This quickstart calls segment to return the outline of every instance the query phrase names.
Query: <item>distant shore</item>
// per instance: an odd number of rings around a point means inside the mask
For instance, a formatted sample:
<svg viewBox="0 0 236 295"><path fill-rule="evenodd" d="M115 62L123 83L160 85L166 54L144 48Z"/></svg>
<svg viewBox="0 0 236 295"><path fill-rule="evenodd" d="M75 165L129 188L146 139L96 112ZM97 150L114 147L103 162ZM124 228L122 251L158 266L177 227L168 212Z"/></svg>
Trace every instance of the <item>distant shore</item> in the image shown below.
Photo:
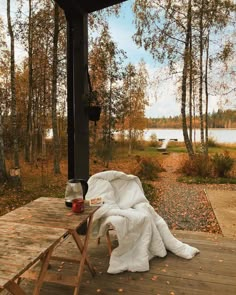
<svg viewBox="0 0 236 295"><path fill-rule="evenodd" d="M159 139L167 139L165 140L175 139L180 142L184 142L183 132L182 129L178 128L148 128L144 130L144 140L149 141L150 141L153 136L158 140ZM223 143L236 144L236 128L209 128L208 131L208 138L212 139L216 142L219 143ZM195 142L200 142L200 129L195 129L192 134L194 143Z"/></svg>

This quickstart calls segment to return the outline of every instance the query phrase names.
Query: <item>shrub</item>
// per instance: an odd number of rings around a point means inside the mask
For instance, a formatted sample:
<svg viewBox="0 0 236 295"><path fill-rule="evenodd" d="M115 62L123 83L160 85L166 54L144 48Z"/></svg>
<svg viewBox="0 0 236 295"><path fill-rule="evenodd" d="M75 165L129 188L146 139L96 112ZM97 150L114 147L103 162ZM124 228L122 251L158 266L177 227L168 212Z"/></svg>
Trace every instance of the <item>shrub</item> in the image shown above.
<svg viewBox="0 0 236 295"><path fill-rule="evenodd" d="M212 163L210 157L203 154L197 154L193 156L194 157L188 159L182 163L181 172L188 176L193 176L208 177L212 175L212 168L213 170Z"/></svg>
<svg viewBox="0 0 236 295"><path fill-rule="evenodd" d="M230 156L228 151L224 151L224 153L220 154L216 153L212 158L213 165L214 169L214 172L217 177L227 177L229 173L232 169L233 167L234 161Z"/></svg>
<svg viewBox="0 0 236 295"><path fill-rule="evenodd" d="M208 140L208 147L218 147L219 145L214 137L209 137Z"/></svg>
<svg viewBox="0 0 236 295"><path fill-rule="evenodd" d="M154 160L150 158L146 158L136 157L137 163L137 165L132 172L133 174L137 175L140 179L147 180L154 180L158 177L158 173L162 171L163 171L163 169L159 163L158 161L154 161Z"/></svg>
<svg viewBox="0 0 236 295"><path fill-rule="evenodd" d="M158 142L157 135L154 133L153 132L150 136L150 146L153 147L157 147L158 146Z"/></svg>
<svg viewBox="0 0 236 295"><path fill-rule="evenodd" d="M141 140L139 140L133 139L132 142L132 148L134 149L143 151L145 146L145 142Z"/></svg>
<svg viewBox="0 0 236 295"><path fill-rule="evenodd" d="M142 183L143 188L144 192L144 193L146 197L149 201L150 202L151 202L155 201L157 196L156 195L156 191L153 185L148 183L144 183L146 182Z"/></svg>
<svg viewBox="0 0 236 295"><path fill-rule="evenodd" d="M99 141L96 145L95 156L99 158L105 163L111 161L115 152L115 146L113 140L110 147L108 147L105 145L104 145L103 141Z"/></svg>

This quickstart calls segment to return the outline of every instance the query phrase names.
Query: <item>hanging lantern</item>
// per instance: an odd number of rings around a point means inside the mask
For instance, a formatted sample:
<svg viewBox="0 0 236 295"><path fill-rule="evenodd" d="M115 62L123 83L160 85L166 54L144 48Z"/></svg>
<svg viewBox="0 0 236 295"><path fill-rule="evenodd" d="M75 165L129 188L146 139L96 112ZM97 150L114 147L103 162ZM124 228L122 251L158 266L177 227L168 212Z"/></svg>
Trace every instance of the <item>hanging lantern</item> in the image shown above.
<svg viewBox="0 0 236 295"><path fill-rule="evenodd" d="M88 112L89 120L91 121L95 121L93 122L99 121L101 112L101 107L97 105L97 106L95 105L93 106L89 106L88 108Z"/></svg>
<svg viewBox="0 0 236 295"><path fill-rule="evenodd" d="M100 118L101 111L101 107L98 102L97 96L97 92L92 90L91 80L90 79L89 73L87 70L88 78L89 88L89 92L87 96L87 100L88 104L87 108L88 116L89 120L92 121L96 123Z"/></svg>

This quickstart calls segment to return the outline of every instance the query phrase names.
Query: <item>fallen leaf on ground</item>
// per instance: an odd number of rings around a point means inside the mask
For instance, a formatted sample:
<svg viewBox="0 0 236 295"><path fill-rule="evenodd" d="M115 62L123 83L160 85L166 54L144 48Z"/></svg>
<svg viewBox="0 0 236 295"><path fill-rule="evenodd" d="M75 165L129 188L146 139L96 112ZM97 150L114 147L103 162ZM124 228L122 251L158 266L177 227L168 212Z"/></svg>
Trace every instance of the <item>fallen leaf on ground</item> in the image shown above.
<svg viewBox="0 0 236 295"><path fill-rule="evenodd" d="M158 276L156 275L155 275L150 279L154 281L157 280Z"/></svg>

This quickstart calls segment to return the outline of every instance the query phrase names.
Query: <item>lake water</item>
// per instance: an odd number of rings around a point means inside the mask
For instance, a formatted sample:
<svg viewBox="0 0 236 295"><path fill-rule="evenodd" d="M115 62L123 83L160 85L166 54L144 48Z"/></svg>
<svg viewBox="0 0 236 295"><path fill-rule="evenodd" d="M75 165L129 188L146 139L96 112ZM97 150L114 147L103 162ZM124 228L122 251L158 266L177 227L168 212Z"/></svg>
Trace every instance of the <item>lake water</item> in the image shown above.
<svg viewBox="0 0 236 295"><path fill-rule="evenodd" d="M144 132L144 139L148 141L150 138L152 134L156 134L158 140L159 139L177 139L177 140L182 142L184 141L182 129L146 129ZM209 137L213 138L216 142L221 143L236 143L236 129L220 129L216 128L214 129L209 129L208 133L208 137ZM200 142L200 131L198 128L195 132L195 134L196 142ZM194 137L194 132L193 134L193 139Z"/></svg>

